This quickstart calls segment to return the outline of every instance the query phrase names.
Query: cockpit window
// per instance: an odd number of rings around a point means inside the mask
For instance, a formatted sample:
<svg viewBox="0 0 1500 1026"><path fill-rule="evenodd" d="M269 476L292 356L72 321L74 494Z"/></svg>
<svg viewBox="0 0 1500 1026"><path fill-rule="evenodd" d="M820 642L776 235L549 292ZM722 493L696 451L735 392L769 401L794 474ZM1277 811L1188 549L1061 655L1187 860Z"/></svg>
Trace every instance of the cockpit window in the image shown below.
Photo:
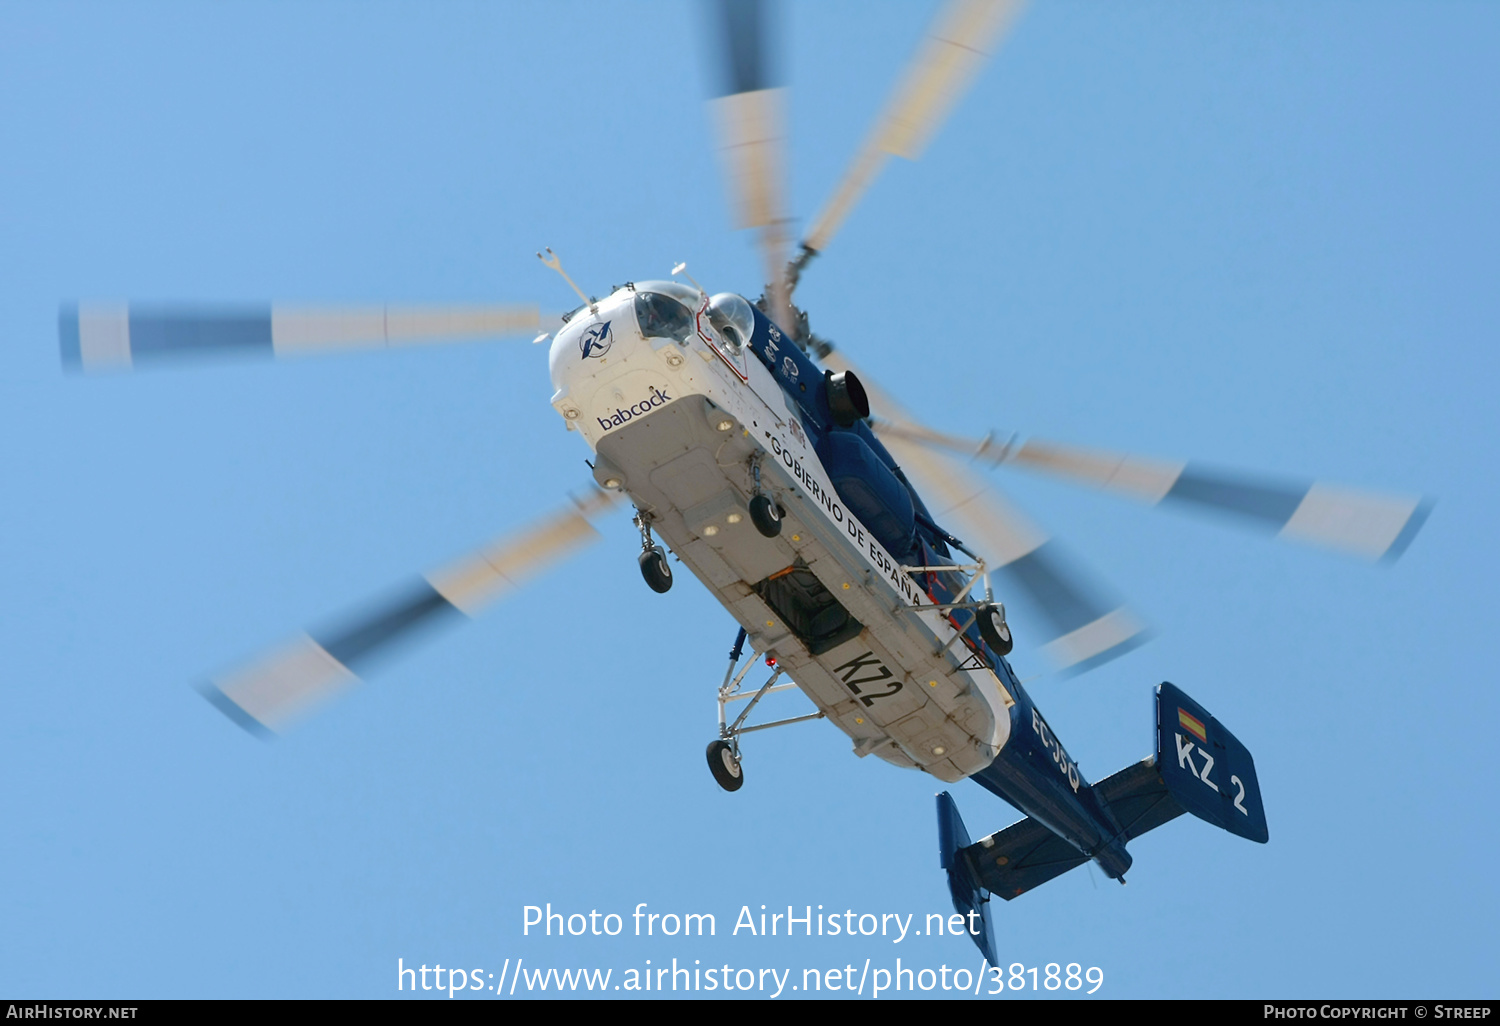
<svg viewBox="0 0 1500 1026"><path fill-rule="evenodd" d="M686 340L692 331L693 317L691 310L675 299L660 293L643 291L635 293L634 308L640 330L645 338L668 337L680 342Z"/></svg>
<svg viewBox="0 0 1500 1026"><path fill-rule="evenodd" d="M748 343L754 331L754 315L748 302L738 294L720 293L710 299L709 314L710 322L727 344L737 349Z"/></svg>

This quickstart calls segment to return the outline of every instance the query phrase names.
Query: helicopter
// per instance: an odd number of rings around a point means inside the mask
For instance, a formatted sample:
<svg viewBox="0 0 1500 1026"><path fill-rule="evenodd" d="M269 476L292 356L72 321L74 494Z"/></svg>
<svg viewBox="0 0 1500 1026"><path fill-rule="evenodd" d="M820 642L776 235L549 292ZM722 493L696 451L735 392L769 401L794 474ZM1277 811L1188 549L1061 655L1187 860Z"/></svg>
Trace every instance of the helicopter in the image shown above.
<svg viewBox="0 0 1500 1026"><path fill-rule="evenodd" d="M718 690L720 730L708 748L709 768L727 791L743 783L740 740L750 732L813 718L828 718L849 736L857 754L923 770L949 783L971 776L1030 817L974 845L949 799L939 798L943 855L957 907L977 911L990 893L1009 898L1090 859L1118 879L1129 865L1124 842L1186 810L1259 841L1267 834L1249 753L1206 710L1167 684L1157 692L1157 753L1146 762L1091 786L1038 712L1007 661L1013 642L999 597L1039 609L1055 630L1043 643L1058 665L1080 671L1121 653L1140 639L1140 627L1123 607L1102 604L1050 554L1045 536L992 499L970 468L942 453L1054 473L1142 500L1230 511L1282 534L1377 558L1398 555L1422 523L1422 500L1361 494L1322 484L1272 484L1213 475L1192 465L1088 451L1038 440L961 439L921 426L812 332L791 299L800 274L829 244L840 222L887 154L913 155L1015 12L1012 4L962 3L949 7L844 185L789 262L780 194L776 92L764 76L758 4L724 4L730 89L716 101L743 227L758 231L769 277L761 300L672 281L636 281L584 303L556 325L524 310L298 311L276 307L217 314L86 306L64 309L61 334L64 362L91 372L210 350L280 354L547 330L554 410L592 449L595 491L525 532L427 576L425 585L387 611L336 636L305 637L239 674L217 679L204 694L251 731L280 730L354 680L374 658L430 621L474 612L593 535L590 521L629 500L641 535L640 570L653 591L671 587L670 549L739 621L729 670ZM819 707L811 716L751 725L747 714L779 687L797 687ZM769 681L746 689L747 671L767 656L776 661ZM994 950L987 926L980 947Z"/></svg>

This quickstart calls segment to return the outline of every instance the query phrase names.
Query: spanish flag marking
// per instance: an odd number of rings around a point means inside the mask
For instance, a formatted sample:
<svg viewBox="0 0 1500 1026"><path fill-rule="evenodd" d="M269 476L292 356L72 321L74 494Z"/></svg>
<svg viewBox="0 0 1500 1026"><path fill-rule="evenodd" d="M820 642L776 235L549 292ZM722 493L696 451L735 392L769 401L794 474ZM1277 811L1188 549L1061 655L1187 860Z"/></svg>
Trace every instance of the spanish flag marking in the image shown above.
<svg viewBox="0 0 1500 1026"><path fill-rule="evenodd" d="M1206 731L1202 722L1180 707L1178 711L1179 723L1182 727L1198 738L1200 742L1206 742Z"/></svg>

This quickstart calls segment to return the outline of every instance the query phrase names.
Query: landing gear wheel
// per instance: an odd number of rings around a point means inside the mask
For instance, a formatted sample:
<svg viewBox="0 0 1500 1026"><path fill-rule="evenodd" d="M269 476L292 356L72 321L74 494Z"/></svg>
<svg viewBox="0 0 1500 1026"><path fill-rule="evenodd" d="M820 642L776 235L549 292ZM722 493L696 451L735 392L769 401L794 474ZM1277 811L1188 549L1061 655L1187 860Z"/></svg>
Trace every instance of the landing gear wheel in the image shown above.
<svg viewBox="0 0 1500 1026"><path fill-rule="evenodd" d="M782 527L782 510L768 495L755 495L749 503L749 511L752 521L757 529L764 537L771 538L778 536Z"/></svg>
<svg viewBox="0 0 1500 1026"><path fill-rule="evenodd" d="M1006 620L1003 606L992 603L983 603L977 609L978 625L981 635L988 646L998 655L1002 657L1007 656L1012 651L1014 642L1012 634Z"/></svg>
<svg viewBox="0 0 1500 1026"><path fill-rule="evenodd" d="M708 745L706 753L709 767L717 783L725 790L731 792L737 791L742 786L744 778L742 768L729 743L723 740L715 740Z"/></svg>
<svg viewBox="0 0 1500 1026"><path fill-rule="evenodd" d="M647 583L655 592L662 593L669 591L673 583L673 575L663 550L657 546L642 551L638 559L642 575Z"/></svg>

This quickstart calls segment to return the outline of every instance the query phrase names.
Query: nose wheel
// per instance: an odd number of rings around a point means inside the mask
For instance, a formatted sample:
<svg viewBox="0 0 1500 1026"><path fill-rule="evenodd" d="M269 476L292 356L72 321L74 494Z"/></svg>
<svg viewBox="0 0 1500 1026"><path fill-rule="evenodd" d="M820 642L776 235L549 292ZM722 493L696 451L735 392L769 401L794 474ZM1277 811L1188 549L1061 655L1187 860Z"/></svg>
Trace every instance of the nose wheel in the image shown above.
<svg viewBox="0 0 1500 1026"><path fill-rule="evenodd" d="M633 522L640 530L642 542L642 551L637 559L643 578L651 589L658 593L665 593L671 589L673 582L673 575L664 550L661 546L654 543L650 532L651 514L639 510Z"/></svg>
<svg viewBox="0 0 1500 1026"><path fill-rule="evenodd" d="M672 573L664 552L658 545L640 553L638 561L642 575L647 584L657 593L665 593L672 587L673 579Z"/></svg>

